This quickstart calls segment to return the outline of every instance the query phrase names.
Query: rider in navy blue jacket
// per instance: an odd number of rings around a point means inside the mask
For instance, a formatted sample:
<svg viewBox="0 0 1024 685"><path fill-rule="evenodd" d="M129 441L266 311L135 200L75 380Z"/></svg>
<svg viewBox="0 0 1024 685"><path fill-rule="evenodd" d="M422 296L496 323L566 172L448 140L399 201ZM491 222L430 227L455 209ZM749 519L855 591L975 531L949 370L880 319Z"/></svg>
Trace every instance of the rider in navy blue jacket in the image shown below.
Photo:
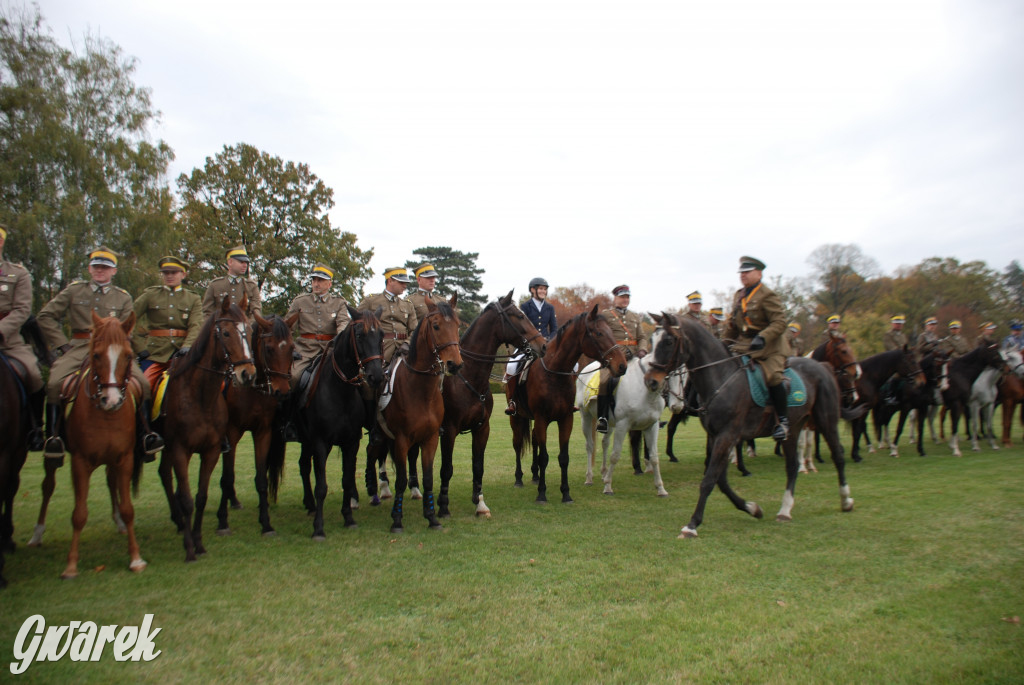
<svg viewBox="0 0 1024 685"><path fill-rule="evenodd" d="M545 300L549 285L545 279L538 277L532 279L529 284L529 290L532 295L531 299L522 304L520 308L529 321L535 326L538 331L546 340L550 340L558 328L554 307ZM538 309L538 302L541 302Z"/></svg>

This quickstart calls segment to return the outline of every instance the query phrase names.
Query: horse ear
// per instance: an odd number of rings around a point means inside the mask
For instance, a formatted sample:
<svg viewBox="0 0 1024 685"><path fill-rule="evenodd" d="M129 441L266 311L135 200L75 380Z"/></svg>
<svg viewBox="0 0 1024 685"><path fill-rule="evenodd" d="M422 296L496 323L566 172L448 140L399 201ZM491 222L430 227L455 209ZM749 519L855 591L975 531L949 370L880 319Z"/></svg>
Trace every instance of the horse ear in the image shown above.
<svg viewBox="0 0 1024 685"><path fill-rule="evenodd" d="M229 297L225 295L222 299L221 303L220 312L224 314L228 313L230 309L231 303Z"/></svg>
<svg viewBox="0 0 1024 685"><path fill-rule="evenodd" d="M131 311L121 324L122 329L126 335L130 336L135 325L136 321L135 311Z"/></svg>
<svg viewBox="0 0 1024 685"><path fill-rule="evenodd" d="M380 306L374 311L374 316L379 319L380 319L383 313L383 308L384 307Z"/></svg>
<svg viewBox="0 0 1024 685"><path fill-rule="evenodd" d="M260 329L267 330L272 327L272 323L268 320L263 317L257 312L252 312L256 323Z"/></svg>
<svg viewBox="0 0 1024 685"><path fill-rule="evenodd" d="M96 313L95 310L91 310L92 326L94 331L102 320Z"/></svg>
<svg viewBox="0 0 1024 685"><path fill-rule="evenodd" d="M290 330L298 320L300 315L300 312L296 312L284 319L284 322Z"/></svg>
<svg viewBox="0 0 1024 685"><path fill-rule="evenodd" d="M654 320L656 324L661 324L663 319L662 315L660 315L656 313L648 312L648 315Z"/></svg>
<svg viewBox="0 0 1024 685"><path fill-rule="evenodd" d="M506 296L503 297L499 300L502 306L508 306L512 301L514 289L511 289Z"/></svg>
<svg viewBox="0 0 1024 685"><path fill-rule="evenodd" d="M598 314L598 309L599 305L595 303L591 311L588 313L587 318L588 320L592 320L596 318Z"/></svg>
<svg viewBox="0 0 1024 685"><path fill-rule="evenodd" d="M354 308L349 304L346 303L346 308L349 316L351 320L358 320L362 318L362 312Z"/></svg>
<svg viewBox="0 0 1024 685"><path fill-rule="evenodd" d="M239 307L243 313L247 312L248 308L248 302L249 302L247 294L243 288L243 292L241 300L239 302Z"/></svg>
<svg viewBox="0 0 1024 685"><path fill-rule="evenodd" d="M449 303L453 310L457 310L458 294L459 293L455 293L451 298L449 301Z"/></svg>

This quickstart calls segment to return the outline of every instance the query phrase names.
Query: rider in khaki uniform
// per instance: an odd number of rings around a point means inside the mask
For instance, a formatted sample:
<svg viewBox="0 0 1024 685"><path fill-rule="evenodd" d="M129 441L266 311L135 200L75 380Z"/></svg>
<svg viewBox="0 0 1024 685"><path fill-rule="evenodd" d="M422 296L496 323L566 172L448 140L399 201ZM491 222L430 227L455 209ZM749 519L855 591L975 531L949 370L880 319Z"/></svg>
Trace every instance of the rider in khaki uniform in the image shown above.
<svg viewBox="0 0 1024 685"><path fill-rule="evenodd" d="M958 320L952 320L948 325L949 335L940 341L940 348L947 354L951 360L962 356L971 350L968 341L961 336L962 323Z"/></svg>
<svg viewBox="0 0 1024 685"><path fill-rule="evenodd" d="M709 310L709 329L716 339L722 340L724 332L724 326L725 316L721 307L714 307Z"/></svg>
<svg viewBox="0 0 1024 685"><path fill-rule="evenodd" d="M702 315L702 297L700 291L694 291L687 296L688 304L687 311L683 314L699 323L710 331L710 325Z"/></svg>
<svg viewBox="0 0 1024 685"><path fill-rule="evenodd" d="M898 314L891 317L890 321L891 325L891 329L887 331L883 339L885 351L889 351L903 348L908 342L906 335L902 330L905 323L905 316L902 314Z"/></svg>
<svg viewBox="0 0 1024 685"><path fill-rule="evenodd" d="M123 321L133 310L133 300L128 292L113 285L112 280L117 270L117 255L107 247L101 246L89 254L90 281L76 281L61 292L42 309L37 318L48 346L62 355L51 366L47 390L47 407L48 438L44 447L44 457L56 466L62 465L65 449L60 433L61 408L60 403L61 386L64 380L79 369L88 354L93 311L100 317L116 317ZM138 432L145 453L150 456L161 450L164 445L162 438L148 428L148 406L151 394L150 388L137 362L132 361L132 374L141 386L143 400L137 409L137 419L143 429ZM73 338L68 340L61 325L66 316Z"/></svg>
<svg viewBox="0 0 1024 685"><path fill-rule="evenodd" d="M996 344L999 342L996 336L997 325L990 321L986 321L978 325L979 336L976 347L979 346L988 346Z"/></svg>
<svg viewBox="0 0 1024 685"><path fill-rule="evenodd" d="M438 275L432 264L424 263L415 269L414 274L417 284L417 288L411 290L406 299L413 304L417 320L421 320L428 314L427 300L435 301L433 297L435 285Z"/></svg>
<svg viewBox="0 0 1024 685"><path fill-rule="evenodd" d="M8 233L7 227L0 225L0 352L19 363L24 370L25 376L22 380L29 396L30 414L32 426L28 438L30 451L39 451L43 449L42 417L45 395L43 391L43 381L36 356L31 346L25 342L20 330L31 315L32 301L32 283L30 274L22 265L5 260L3 250Z"/></svg>
<svg viewBox="0 0 1024 685"><path fill-rule="evenodd" d="M785 334L787 327L785 314L779 296L762 283L762 273L765 267L764 263L752 257L740 257L740 280L744 287L736 292L725 338L733 341L731 347L734 354L749 355L752 360L760 363L767 383L771 400L780 420L772 435L775 440L785 440L788 436L788 397L783 374L790 347Z"/></svg>
<svg viewBox="0 0 1024 685"><path fill-rule="evenodd" d="M133 338L133 348L141 360L140 365L152 389L169 365L170 359L182 350L187 351L196 341L204 320L201 309L201 300L197 294L184 288L182 283L187 275L188 264L175 256L165 256L159 260L158 267L164 284L147 287L133 303L137 321Z"/></svg>
<svg viewBox="0 0 1024 685"><path fill-rule="evenodd" d="M226 251L226 261L227 275L213 279L208 286L202 301L202 310L204 319L220 306L225 297L229 297L232 303L237 304L241 301L243 293L247 296L247 307L245 314L252 321L254 312L262 315L261 303L259 287L255 280L245 277L249 269L249 259L244 244Z"/></svg>
<svg viewBox="0 0 1024 685"><path fill-rule="evenodd" d="M642 320L640 315L628 310L631 294L629 285L620 285L611 290L614 297L613 306L601 312L600 316L606 320L617 343L625 348L627 360L635 356L642 358L648 353L649 341L643 334L641 324ZM609 369L601 368L600 375L597 408L598 417L596 428L597 432L606 433L608 428L607 419L614 390L614 383L610 383L611 373Z"/></svg>
<svg viewBox="0 0 1024 685"><path fill-rule="evenodd" d="M385 290L381 293L369 296L360 303L356 309L374 311L381 307L382 311L379 317L384 334L383 355L385 365L389 365L396 352L403 344L407 345L409 337L416 327L418 320L413 303L401 298L412 279L404 267L392 267L385 270Z"/></svg>
<svg viewBox="0 0 1024 685"><path fill-rule="evenodd" d="M925 322L925 329L918 337L916 348L918 356L922 356L936 349L940 345L940 340L936 332L938 323L937 317L929 317Z"/></svg>
<svg viewBox="0 0 1024 685"><path fill-rule="evenodd" d="M792 356L803 356L803 342L800 334L802 329L800 324L796 322L792 322L788 324L786 335L790 345Z"/></svg>
<svg viewBox="0 0 1024 685"><path fill-rule="evenodd" d="M836 336L844 337L840 329L841 318L839 314L832 314L827 319L827 326L822 335L822 342L827 342L831 336Z"/></svg>
<svg viewBox="0 0 1024 685"><path fill-rule="evenodd" d="M338 333L346 329L350 321L345 297L330 294L335 270L323 264L316 264L311 275L311 292L301 294L293 300L287 313L286 318L298 312L299 316L295 329L298 335L295 341L295 349L298 356L291 367L291 384L294 389L303 371L328 345Z"/></svg>

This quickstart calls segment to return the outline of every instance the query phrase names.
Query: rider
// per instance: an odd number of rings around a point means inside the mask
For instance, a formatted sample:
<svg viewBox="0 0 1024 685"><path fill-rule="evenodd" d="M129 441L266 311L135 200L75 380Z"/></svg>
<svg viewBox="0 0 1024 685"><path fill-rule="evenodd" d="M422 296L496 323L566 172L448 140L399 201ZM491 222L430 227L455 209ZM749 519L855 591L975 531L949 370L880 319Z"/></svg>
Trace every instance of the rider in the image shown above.
<svg viewBox="0 0 1024 685"><path fill-rule="evenodd" d="M600 315L608 323L617 344L624 346L628 361L633 355L631 348L636 348L635 356L642 358L648 353L649 341L643 334L640 315L628 310L631 297L629 285L619 285L612 290L613 306L604 310ZM611 403L611 399L617 380L611 382L612 376L610 369L601 367L597 402L597 419L596 430L601 433L606 433L608 429L608 415Z"/></svg>
<svg viewBox="0 0 1024 685"><path fill-rule="evenodd" d="M422 320L428 313L427 301L434 301L433 296L437 279L439 275L431 263L423 263L414 270L417 287L411 290L405 299L413 304L417 320Z"/></svg>
<svg viewBox="0 0 1024 685"><path fill-rule="evenodd" d="M902 314L896 314L890 318L891 329L886 333L883 339L883 343L885 351L901 349L908 344L908 339L902 329L905 323L906 317Z"/></svg>
<svg viewBox="0 0 1024 685"><path fill-rule="evenodd" d="M947 354L950 360L960 357L970 351L970 347L966 339L961 336L962 323L958 320L951 320L948 325L949 335L940 342L940 349Z"/></svg>
<svg viewBox="0 0 1024 685"><path fill-rule="evenodd" d="M827 342L831 336L844 336L840 330L841 318L839 314L834 313L827 318L827 325L826 329L823 333L823 341Z"/></svg>
<svg viewBox="0 0 1024 685"><path fill-rule="evenodd" d="M978 325L979 335L977 346L990 346L998 343L995 333L997 326L994 322L986 321Z"/></svg>
<svg viewBox="0 0 1024 685"><path fill-rule="evenodd" d="M166 256L159 259L158 266L163 284L147 287L133 303L137 321L133 338L133 347L140 360L140 365L151 388L155 390L158 381L169 365L170 359L177 354L186 352L196 341L204 320L201 309L201 299L197 294L182 287L189 265L178 257Z"/></svg>
<svg viewBox="0 0 1024 685"><path fill-rule="evenodd" d="M930 317L924 321L925 329L918 337L916 345L916 352L919 357L931 352L939 346L940 340L936 332L938 323L937 317Z"/></svg>
<svg viewBox="0 0 1024 685"><path fill-rule="evenodd" d="M1011 334L1005 338L1002 343L1002 349L1008 349L1016 351L1020 351L1024 350L1024 324L1017 320L1013 320L1010 325Z"/></svg>
<svg viewBox="0 0 1024 685"><path fill-rule="evenodd" d="M722 340L725 317L722 307L714 307L709 310L709 329L716 339Z"/></svg>
<svg viewBox="0 0 1024 685"><path fill-rule="evenodd" d="M21 333L21 327L30 318L32 303L32 283L30 273L20 264L4 259L3 250L8 234L6 226L0 224L0 353L18 362L24 370L25 376L23 380L29 399L31 427L28 437L29 449L33 451L43 450L42 414L45 396L43 381L36 356L31 346L26 343Z"/></svg>
<svg viewBox="0 0 1024 685"><path fill-rule="evenodd" d="M250 260L244 244L230 249L226 253L226 261L227 275L213 279L209 284L202 301L202 309L204 319L220 306L225 297L229 297L232 304L238 304L241 300L244 293L247 297L247 308L244 314L252 321L254 312L262 314L259 286L255 280L246 277L249 270Z"/></svg>
<svg viewBox="0 0 1024 685"><path fill-rule="evenodd" d="M766 265L756 258L745 256L740 258L739 274L743 287L735 293L731 315L725 337L733 341L732 350L735 354L749 354L751 359L760 363L768 386L771 400L780 420L771 437L778 441L786 440L789 428L786 387L783 374L790 349L784 333L787 327L785 313L778 295L766 287L762 281L762 273Z"/></svg>
<svg viewBox="0 0 1024 685"><path fill-rule="evenodd" d="M526 317L535 327L545 340L551 340L557 329L557 321L553 306L545 300L549 287L548 281L541 277L535 277L529 282L528 289L532 297L519 307ZM520 362L525 353L516 353L508 362L504 379L507 402L506 415L515 415L516 411L514 398Z"/></svg>
<svg viewBox="0 0 1024 685"><path fill-rule="evenodd" d="M63 464L65 445L60 437L61 411L61 387L65 379L80 369L88 354L93 311L100 317L114 316L123 321L133 310L133 300L128 292L111 283L117 271L118 255L107 247L101 246L89 253L88 269L91 279L75 281L56 296L41 310L37 318L48 346L61 354L51 367L47 389L47 410L48 438L44 446L44 458L56 468ZM143 430L136 431L146 455L151 457L164 448L164 440L149 428L148 406L151 395L150 388L137 362L132 360L131 375L140 383L143 399L137 409L137 420ZM66 338L62 324L66 316L73 339Z"/></svg>
<svg viewBox="0 0 1024 685"><path fill-rule="evenodd" d="M700 291L694 291L687 295L688 307L684 315L694 320L699 323L707 329L709 328L709 324L705 320L701 313L702 307L702 297Z"/></svg>
<svg viewBox="0 0 1024 685"><path fill-rule="evenodd" d="M400 348L407 348L410 335L416 328L418 320L413 303L401 298L412 278L404 267L391 267L384 270L385 284L385 291L366 297L356 309L374 311L379 307L383 310L379 316L381 327L384 333L383 350L383 362L386 367Z"/></svg>
<svg viewBox="0 0 1024 685"><path fill-rule="evenodd" d="M791 349L791 354L794 356L802 356L803 352L803 342L801 337L800 339L801 325L797 322L790 322L787 327L787 336Z"/></svg>
<svg viewBox="0 0 1024 685"><path fill-rule="evenodd" d="M291 368L291 385L294 390L301 374L328 345L338 333L346 329L350 321L346 299L340 295L333 295L330 291L333 282L334 270L326 265L319 262L313 269L310 277L311 285L311 292L301 294L293 300L287 313L286 318L298 313L299 317L295 329L298 336L295 341L295 349L297 356Z"/></svg>

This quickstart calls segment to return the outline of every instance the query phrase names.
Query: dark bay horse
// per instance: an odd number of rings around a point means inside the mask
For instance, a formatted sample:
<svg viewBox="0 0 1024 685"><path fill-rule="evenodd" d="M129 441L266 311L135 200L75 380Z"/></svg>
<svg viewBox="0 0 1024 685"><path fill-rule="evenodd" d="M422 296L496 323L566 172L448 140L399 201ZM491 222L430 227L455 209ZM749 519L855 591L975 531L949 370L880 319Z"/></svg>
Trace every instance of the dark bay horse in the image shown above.
<svg viewBox="0 0 1024 685"><path fill-rule="evenodd" d="M1019 404L1022 408L1020 420L1024 421L1024 381L1015 373L1007 373L998 386L999 395L997 401L1002 407L1003 430L1002 437L1002 442L1005 447L1012 447L1011 428L1015 409Z"/></svg>
<svg viewBox="0 0 1024 685"><path fill-rule="evenodd" d="M958 427L960 416L965 414L973 383L986 367L1003 368L1007 365L996 344L988 345L982 344L964 355L951 361L948 365L948 388L942 392L943 403L948 408L951 418L950 447L955 457L962 456L959 445Z"/></svg>
<svg viewBox="0 0 1024 685"><path fill-rule="evenodd" d="M228 519L229 505L236 500L234 481L235 451L242 436L247 430L252 434L255 462L255 485L259 500L258 518L264 535L274 535L269 516L268 479L268 459L277 459L279 472L285 455L283 446L271 453L271 438L279 403L286 397L290 390L291 367L295 348L291 330L299 316L297 312L286 319L273 315L268 319L254 313L255 324L252 348L256 376L252 385L241 387L229 384L226 395L228 410L227 437L231 449L222 456L221 501L218 510L218 534L230 534Z"/></svg>
<svg viewBox="0 0 1024 685"><path fill-rule="evenodd" d="M195 343L186 355L173 360L170 370L161 413L166 446L161 456L159 473L170 507L172 519L183 534L186 561L194 561L197 554L205 554L201 532L203 515L207 500L210 478L220 456L222 438L227 432L228 409L223 390L225 383L245 387L253 382L256 372L251 353L248 322L244 313L248 299L244 297L238 306L225 297L220 308L213 311L202 327ZM190 490L188 469L192 454L199 452L201 459L199 483L194 501ZM175 492L172 475L178 484Z"/></svg>
<svg viewBox="0 0 1024 685"><path fill-rule="evenodd" d="M484 455L489 436L493 401L489 384L491 371L497 360L497 351L501 345L509 345L535 358L544 357L547 343L512 300L512 290L507 295L487 305L462 336L460 342L463 365L456 375L445 376L443 383L444 415L440 439L441 457L440 477L441 485L438 500L439 518L449 517L449 485L453 472L453 456L455 441L459 434L468 431L472 433L472 468L473 476L472 499L478 516L491 516L482 496L482 481L484 473Z"/></svg>
<svg viewBox="0 0 1024 685"><path fill-rule="evenodd" d="M140 573L148 565L141 557L134 529L134 510L131 498L131 483L137 491L142 465L142 454L135 455L135 422L136 404L141 401L142 391L132 379L131 366L133 355L130 336L135 323L134 311L123 323L115 317L101 318L92 311L92 329L86 366L79 377L77 391L71 403L66 425L71 462L75 504L72 516L73 534L66 568L60 577L67 579L78 577L79 541L88 516L88 492L91 473L100 466L106 466L108 481L116 483L116 500L127 534L130 560L129 569Z"/></svg>
<svg viewBox="0 0 1024 685"><path fill-rule="evenodd" d="M814 349L809 355L812 360L829 363L834 370L842 395L843 405L849 407L857 403L858 397L856 386L858 380L862 374L862 370L851 347L845 337L841 335L832 335L823 343Z"/></svg>
<svg viewBox="0 0 1024 685"><path fill-rule="evenodd" d="M860 361L861 374L856 383L858 398L857 406L869 411L875 408L881 399L881 387L894 375L898 375L904 384L910 383L919 387L925 383L925 378L912 349L905 345L902 349L895 349L870 356ZM862 461L859 444L861 436L867 436L867 415L852 420L853 443L850 457L856 462Z"/></svg>
<svg viewBox="0 0 1024 685"><path fill-rule="evenodd" d="M456 373L463 364L459 344L459 320L457 312L457 294L448 301L436 304L427 300L428 313L418 324L410 339L409 351L404 358L396 356L392 361L389 378L383 396L386 405L378 411L378 424L386 439L368 446L368 459L371 464L381 463L385 450L389 449L396 471L395 493L392 511L392 532L403 532L403 507L405 491L408 485L407 461L411 447L418 446L421 454L423 489L423 514L430 528L438 529L442 527L437 517L433 489L433 463L439 439L439 433L444 414L442 391L443 376ZM370 495L375 495L376 480L372 479Z"/></svg>
<svg viewBox="0 0 1024 685"><path fill-rule="evenodd" d="M356 523L352 514L352 503L356 498L356 475L359 447L363 429L368 422L363 391L365 387L373 395L383 382L382 361L383 331L375 313L348 308L350 322L346 328L338 333L319 358L307 401L300 401L296 424L301 444L300 469L304 491L304 506L313 516L313 540L325 540L323 508L328 489L326 470L327 459L333 446L340 446L342 458L342 482L343 498L341 511L347 527L354 527ZM270 480L271 493L276 493L280 477L280 470L272 470ZM310 479L311 469L315 471L316 486L314 491ZM275 432L274 441L284 446L279 434Z"/></svg>
<svg viewBox="0 0 1024 685"><path fill-rule="evenodd" d="M899 414L896 431L890 443L890 456L899 457L898 444L908 418L913 411L916 429L916 445L919 456L926 456L924 445L924 425L931 408L935 406L936 391L941 388L943 378L943 368L949 358L937 348L919 358L919 363L925 382L921 386L907 382L899 388L896 405L888 405L881 401L872 412L877 431L888 430L888 424L894 414Z"/></svg>
<svg viewBox="0 0 1024 685"><path fill-rule="evenodd" d="M0 441L0 590L9 584L3 575L5 555L14 551L13 530L13 503L20 485L20 472L27 456L27 439L29 428L29 409L27 403L27 396L6 357L0 353L0 433L3 437Z"/></svg>
<svg viewBox="0 0 1024 685"><path fill-rule="evenodd" d="M513 446L516 453L516 487L522 487L522 459L534 452L538 479L537 502L547 502L545 474L549 459L546 443L548 424L557 423L559 444L558 461L561 471L561 483L562 503L572 502L568 480L568 446L572 431L575 394L575 377L574 367L582 354L601 362L617 377L625 373L628 364L624 348L616 343L608 323L598 315L598 308L596 304L592 310L576 316L560 327L548 343L545 357L531 363L524 379L520 380L516 392L517 413L510 417L513 434Z"/></svg>
<svg viewBox="0 0 1024 685"><path fill-rule="evenodd" d="M757 503L744 501L726 481L730 454L741 440L771 435L776 421L771 407L760 407L753 401L741 357L731 357L721 342L695 321L662 314L661 327L672 335L663 336L655 349L645 379L651 388L658 386L667 374L680 364L685 364L702 400L701 421L707 433L705 469L697 505L689 522L681 531L680 538L697 537L697 527L702 523L706 501L716 485L738 509L758 518L764 517ZM810 416L828 444L838 475L841 511L852 511L854 504L845 475L845 462L838 432L838 420L855 414L841 408L839 388L831 368L821 363L801 357L792 357L787 363L800 374L806 387L807 399L803 406L789 408L790 434L782 446L786 461L787 483L777 521L791 521L798 467L796 448L800 430Z"/></svg>

